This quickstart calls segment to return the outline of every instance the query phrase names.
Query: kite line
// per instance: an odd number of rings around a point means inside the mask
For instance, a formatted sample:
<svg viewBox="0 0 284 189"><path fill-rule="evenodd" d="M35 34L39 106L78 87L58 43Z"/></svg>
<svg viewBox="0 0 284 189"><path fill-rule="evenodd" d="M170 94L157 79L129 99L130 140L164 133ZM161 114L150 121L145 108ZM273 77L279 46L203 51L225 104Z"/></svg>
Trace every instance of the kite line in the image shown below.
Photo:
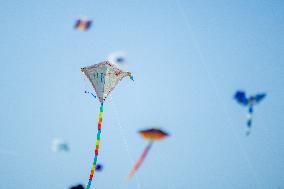
<svg viewBox="0 0 284 189"><path fill-rule="evenodd" d="M120 134L122 137L123 141L128 157L130 163L131 165L134 161L129 149L129 145L126 138L123 125L121 123L119 118L119 114L117 109L117 105L115 101L115 100L112 99L112 95L110 94L109 96L112 101L114 106L113 110L114 110L115 117L117 125L119 126ZM139 179L137 175L135 178L137 186L137 188L141 189L141 184Z"/></svg>
<svg viewBox="0 0 284 189"><path fill-rule="evenodd" d="M218 88L216 82L209 72L205 63L204 57L199 46L197 41L195 40L196 38L190 24L189 23L189 19L182 6L181 5L180 0L175 0L178 10L178 11L183 18L183 19L185 22L186 27L189 33L190 33L191 39L193 42L193 44L198 53L202 67L204 67L205 73L206 71L207 76L210 81L212 86L213 86L215 94L218 100L221 101L223 112L224 110L229 125L231 125L231 119L228 113L227 108L223 101L221 100ZM262 185L255 171L249 158L247 153L241 143L239 138L234 129L235 128L230 127L230 129L234 135L234 137L236 140L240 150L251 171L252 172L258 188L262 188Z"/></svg>

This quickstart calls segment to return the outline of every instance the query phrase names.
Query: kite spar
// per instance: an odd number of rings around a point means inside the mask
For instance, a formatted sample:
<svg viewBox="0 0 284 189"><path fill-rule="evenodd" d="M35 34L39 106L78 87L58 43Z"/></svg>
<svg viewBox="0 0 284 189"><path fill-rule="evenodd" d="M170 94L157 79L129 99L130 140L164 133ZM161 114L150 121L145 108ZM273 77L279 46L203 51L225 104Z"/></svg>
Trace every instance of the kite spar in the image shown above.
<svg viewBox="0 0 284 189"><path fill-rule="evenodd" d="M129 76L133 81L133 77L130 72L125 72L115 65L107 61L106 61L87 67L81 68L81 71L84 73L91 83L95 91L100 103L100 112L99 112L97 137L96 141L95 156L93 161L93 165L89 176L89 180L86 189L89 189L91 186L96 167L100 144L101 134L102 120L104 108L104 102L110 93L115 87L124 77Z"/></svg>

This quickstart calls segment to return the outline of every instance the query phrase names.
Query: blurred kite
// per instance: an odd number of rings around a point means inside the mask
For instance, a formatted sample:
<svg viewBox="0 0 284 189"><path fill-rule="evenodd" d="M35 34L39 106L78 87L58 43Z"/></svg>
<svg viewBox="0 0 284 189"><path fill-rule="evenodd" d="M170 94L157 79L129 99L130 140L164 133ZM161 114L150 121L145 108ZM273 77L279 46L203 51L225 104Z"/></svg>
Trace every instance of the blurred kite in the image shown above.
<svg viewBox="0 0 284 189"><path fill-rule="evenodd" d="M97 171L101 172L103 169L103 165L101 164L97 164L96 167L96 171Z"/></svg>
<svg viewBox="0 0 284 189"><path fill-rule="evenodd" d="M92 20L84 19L77 19L75 23L74 29L75 28L77 30L81 31L85 31L89 29L90 29L90 28L92 24Z"/></svg>
<svg viewBox="0 0 284 189"><path fill-rule="evenodd" d="M144 150L142 154L130 172L128 176L129 179L132 178L135 173L139 168L143 162L152 146L154 141L162 140L163 139L170 135L169 134L159 129L152 128L152 129L143 130L139 131L139 134L145 139L150 141Z"/></svg>
<svg viewBox="0 0 284 189"><path fill-rule="evenodd" d="M57 152L68 152L70 149L68 143L62 140L62 139L55 138L52 140L51 149L52 151Z"/></svg>
<svg viewBox="0 0 284 189"><path fill-rule="evenodd" d="M84 73L91 83L96 93L98 99L100 103L100 109L98 123L98 128L96 144L95 152L95 156L93 161L93 165L91 170L88 183L86 189L89 189L91 185L96 166L98 155L100 143L102 120L103 110L103 106L105 101L107 97L110 93L123 78L127 76L131 78L133 81L133 77L130 72L126 72L122 70L116 65L112 64L107 61L106 61L87 67L81 68L81 71Z"/></svg>
<svg viewBox="0 0 284 189"><path fill-rule="evenodd" d="M71 187L70 189L84 189L83 185L79 184L79 185Z"/></svg>
<svg viewBox="0 0 284 189"><path fill-rule="evenodd" d="M117 65L125 64L127 61L127 56L125 52L121 51L116 51L118 52L114 52L109 55L108 60L109 61L113 64L119 64Z"/></svg>
<svg viewBox="0 0 284 189"><path fill-rule="evenodd" d="M237 91L234 97L237 102L242 105L248 108L247 121L247 129L248 129L246 133L247 137L249 135L251 131L253 115L254 107L255 105L260 103L264 98L266 95L265 93L261 93L247 97L244 91Z"/></svg>

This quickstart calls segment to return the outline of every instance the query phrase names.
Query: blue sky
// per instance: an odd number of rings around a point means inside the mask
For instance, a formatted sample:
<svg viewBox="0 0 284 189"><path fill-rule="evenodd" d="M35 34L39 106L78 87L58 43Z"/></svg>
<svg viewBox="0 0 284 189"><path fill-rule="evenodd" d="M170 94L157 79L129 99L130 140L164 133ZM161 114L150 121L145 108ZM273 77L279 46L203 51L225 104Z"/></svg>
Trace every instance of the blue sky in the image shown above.
<svg viewBox="0 0 284 189"><path fill-rule="evenodd" d="M131 71L135 78L135 82L125 79L119 84L105 104L102 138L99 159L105 168L103 172L95 175L95 188L140 189L186 189L255 188L260 189L284 187L284 116L283 90L284 82L284 2L280 0L266 1L220 1L153 0L93 1L18 1L1 1L0 12L1 29L0 33L1 65L0 86L1 84L0 129L0 188L45 189L62 189L78 183L86 183L93 159L99 103L83 93L86 85L79 68L104 61L110 52L121 50L128 52L128 64L122 68ZM129 170L148 142L137 135L137 130L157 126L168 131L171 135L168 139L154 144L147 158L135 178L129 182L124 181ZM246 110L231 99L236 89L244 89L250 94L267 91L268 97L256 107L252 133L250 137L244 137L245 129ZM87 32L78 32L73 29L74 20L79 16L86 16L95 20L92 29ZM71 150L69 153L53 153L50 149L51 142L54 137L59 137L69 142Z"/></svg>

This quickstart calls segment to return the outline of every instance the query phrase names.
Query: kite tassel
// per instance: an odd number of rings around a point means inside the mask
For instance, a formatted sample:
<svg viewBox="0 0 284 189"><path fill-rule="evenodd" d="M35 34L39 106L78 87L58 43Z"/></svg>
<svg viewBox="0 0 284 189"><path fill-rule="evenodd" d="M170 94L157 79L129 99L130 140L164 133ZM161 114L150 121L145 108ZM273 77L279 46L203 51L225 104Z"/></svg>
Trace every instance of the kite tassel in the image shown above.
<svg viewBox="0 0 284 189"><path fill-rule="evenodd" d="M143 162L147 155L149 151L150 150L153 143L153 140L151 140L144 150L142 154L138 160L135 164L128 176L128 180L129 180L133 177L135 173L139 168Z"/></svg>
<svg viewBox="0 0 284 189"><path fill-rule="evenodd" d="M132 81L134 81L134 79L133 75L129 72L127 72L127 74Z"/></svg>
<svg viewBox="0 0 284 189"><path fill-rule="evenodd" d="M253 119L253 108L254 107L250 106L248 111L247 118L247 127L246 136L249 136L251 132L252 123Z"/></svg>
<svg viewBox="0 0 284 189"><path fill-rule="evenodd" d="M92 182L93 178L96 168L97 160L99 152L100 143L101 127L102 123L103 107L103 103L101 103L99 115L98 124L98 129L96 142L95 155L93 162L93 164L89 177L89 179L86 189L90 189Z"/></svg>
<svg viewBox="0 0 284 189"><path fill-rule="evenodd" d="M88 91L85 90L85 94L91 94L96 100L96 96L92 93Z"/></svg>

